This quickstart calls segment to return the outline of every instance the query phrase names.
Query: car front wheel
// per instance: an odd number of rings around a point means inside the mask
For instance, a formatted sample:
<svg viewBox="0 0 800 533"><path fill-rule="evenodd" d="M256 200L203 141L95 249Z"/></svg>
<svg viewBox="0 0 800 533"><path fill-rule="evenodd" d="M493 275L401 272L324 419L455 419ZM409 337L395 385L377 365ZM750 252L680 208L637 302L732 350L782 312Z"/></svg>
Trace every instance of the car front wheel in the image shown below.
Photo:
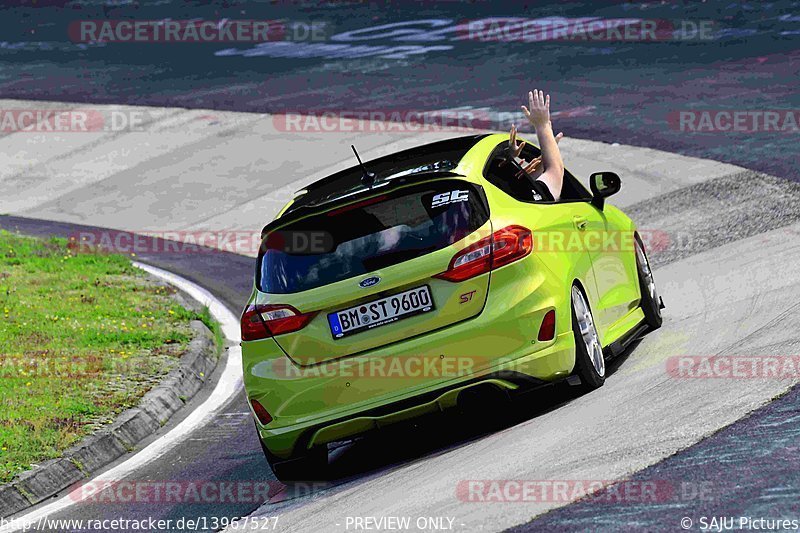
<svg viewBox="0 0 800 533"><path fill-rule="evenodd" d="M641 296L640 306L645 316L645 321L651 330L657 329L662 326L661 301L658 295L651 268L643 246L638 239L635 242L635 248L638 274Z"/></svg>

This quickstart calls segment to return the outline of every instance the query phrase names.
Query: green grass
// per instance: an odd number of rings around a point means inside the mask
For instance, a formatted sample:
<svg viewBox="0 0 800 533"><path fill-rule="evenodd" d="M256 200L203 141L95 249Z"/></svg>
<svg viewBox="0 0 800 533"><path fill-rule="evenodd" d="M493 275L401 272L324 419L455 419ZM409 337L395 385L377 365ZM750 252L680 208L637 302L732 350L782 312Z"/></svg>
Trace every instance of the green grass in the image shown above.
<svg viewBox="0 0 800 533"><path fill-rule="evenodd" d="M127 258L117 255L72 252L65 239L40 240L0 231L0 483L44 460L56 457L83 437L113 420L118 413L137 404L141 397L177 364L191 337L190 320L201 319L221 338L219 327L207 311L196 313L183 308L171 295L176 291L171 287L152 281Z"/></svg>
<svg viewBox="0 0 800 533"><path fill-rule="evenodd" d="M220 355L225 344L225 341L220 324L211 316L210 311L207 307L203 307L200 313L197 314L196 318L201 321L206 325L212 333L214 338L217 351L217 355Z"/></svg>

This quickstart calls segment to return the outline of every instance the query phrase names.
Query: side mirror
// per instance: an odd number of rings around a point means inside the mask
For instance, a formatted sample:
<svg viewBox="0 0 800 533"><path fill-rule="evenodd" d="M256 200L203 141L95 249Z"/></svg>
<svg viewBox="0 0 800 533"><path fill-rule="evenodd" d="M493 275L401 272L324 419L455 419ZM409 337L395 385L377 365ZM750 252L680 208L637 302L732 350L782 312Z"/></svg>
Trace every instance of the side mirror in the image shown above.
<svg viewBox="0 0 800 533"><path fill-rule="evenodd" d="M618 175L613 172L605 171L607 172L598 172L591 175L589 180L590 184L590 188L593 195L591 203L601 210L604 208L604 199L618 192L621 186L621 181Z"/></svg>

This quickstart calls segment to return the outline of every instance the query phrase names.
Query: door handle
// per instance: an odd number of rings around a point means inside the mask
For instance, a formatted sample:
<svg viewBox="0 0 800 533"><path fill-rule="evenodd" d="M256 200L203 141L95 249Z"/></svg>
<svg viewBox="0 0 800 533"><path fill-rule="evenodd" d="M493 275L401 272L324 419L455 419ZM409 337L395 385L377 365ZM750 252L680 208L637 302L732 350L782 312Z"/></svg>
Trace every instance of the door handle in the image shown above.
<svg viewBox="0 0 800 533"><path fill-rule="evenodd" d="M588 222L587 218L582 216L576 216L572 218L577 229L582 231L586 230Z"/></svg>

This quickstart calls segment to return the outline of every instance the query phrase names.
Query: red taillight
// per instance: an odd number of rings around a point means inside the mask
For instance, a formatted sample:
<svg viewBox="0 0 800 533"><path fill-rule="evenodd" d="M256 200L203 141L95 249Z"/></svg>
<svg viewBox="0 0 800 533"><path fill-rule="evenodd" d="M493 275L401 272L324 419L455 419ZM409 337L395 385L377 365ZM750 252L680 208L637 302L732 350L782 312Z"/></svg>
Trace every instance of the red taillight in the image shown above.
<svg viewBox="0 0 800 533"><path fill-rule="evenodd" d="M256 340L299 330L307 325L318 312L301 313L291 306L281 304L279 305L248 305L241 317L241 335L243 341Z"/></svg>
<svg viewBox="0 0 800 533"><path fill-rule="evenodd" d="M255 399L251 399L250 401L254 412L259 421L261 425L265 425L273 420L271 416L263 406Z"/></svg>
<svg viewBox="0 0 800 533"><path fill-rule="evenodd" d="M533 246L532 232L521 226L513 225L502 229L462 250L454 256L450 263L448 270L435 276L448 281L462 281L490 271L518 260L531 253Z"/></svg>
<svg viewBox="0 0 800 533"><path fill-rule="evenodd" d="M539 341L548 341L553 339L555 335L555 326L556 322L555 317L555 311L550 309L545 315L542 321L539 332L537 337Z"/></svg>

